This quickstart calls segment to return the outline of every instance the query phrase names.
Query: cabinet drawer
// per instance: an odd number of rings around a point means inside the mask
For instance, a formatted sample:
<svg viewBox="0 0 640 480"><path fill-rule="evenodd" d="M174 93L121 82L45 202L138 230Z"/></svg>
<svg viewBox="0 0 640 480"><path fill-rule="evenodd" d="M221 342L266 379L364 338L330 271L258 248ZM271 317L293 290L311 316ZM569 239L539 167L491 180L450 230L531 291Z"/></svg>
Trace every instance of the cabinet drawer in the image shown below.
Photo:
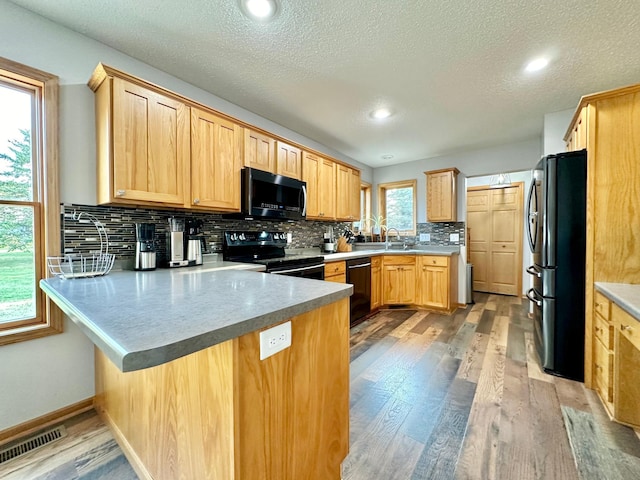
<svg viewBox="0 0 640 480"><path fill-rule="evenodd" d="M337 262L331 262L325 264L325 277L328 277L341 274L346 274L346 261L339 261Z"/></svg>
<svg viewBox="0 0 640 480"><path fill-rule="evenodd" d="M415 265L415 256L393 255L387 255L383 257L383 261L385 266L390 265Z"/></svg>
<svg viewBox="0 0 640 480"><path fill-rule="evenodd" d="M448 257L444 256L423 256L422 258L421 256L422 264L422 265L443 266L445 267L448 266Z"/></svg>
<svg viewBox="0 0 640 480"><path fill-rule="evenodd" d="M594 301L594 310L602 316L606 321L610 321L610 308L611 303L609 299L601 293L595 290Z"/></svg>
<svg viewBox="0 0 640 480"><path fill-rule="evenodd" d="M606 321L600 315L596 313L594 317L594 331L596 338L598 338L607 349L613 350L614 332L613 333L614 328L613 325Z"/></svg>
<svg viewBox="0 0 640 480"><path fill-rule="evenodd" d="M342 272L334 275L329 276L325 276L325 281L340 283L346 283L346 273Z"/></svg>
<svg viewBox="0 0 640 480"><path fill-rule="evenodd" d="M607 402L613 402L613 384L612 380L613 366L613 355L599 339L594 342L594 365L595 381L599 391Z"/></svg>

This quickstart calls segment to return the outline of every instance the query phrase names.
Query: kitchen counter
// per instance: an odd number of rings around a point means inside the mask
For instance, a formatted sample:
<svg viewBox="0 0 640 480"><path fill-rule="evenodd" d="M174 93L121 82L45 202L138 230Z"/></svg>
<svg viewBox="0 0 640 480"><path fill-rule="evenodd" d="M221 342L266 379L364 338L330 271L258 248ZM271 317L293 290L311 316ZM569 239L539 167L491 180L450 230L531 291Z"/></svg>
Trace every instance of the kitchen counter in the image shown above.
<svg viewBox="0 0 640 480"><path fill-rule="evenodd" d="M351 252L343 252L331 254L323 254L325 262L345 260L366 257L370 257L384 255L427 255L450 256L459 254L461 249L457 246L426 246L422 247L404 250L395 248L387 250L383 248L374 248L368 249L364 246L362 249L356 248Z"/></svg>
<svg viewBox="0 0 640 480"><path fill-rule="evenodd" d="M119 271L97 278L77 279L48 278L40 282L41 288L83 331L94 343L122 372L126 372L156 366L332 303L351 295L353 286L293 277L238 270L233 268L255 268L260 266L243 264L228 265L233 262L217 262L189 268L164 269L148 272Z"/></svg>
<svg viewBox="0 0 640 480"><path fill-rule="evenodd" d="M603 282L595 282L596 289L613 301L628 313L636 319L640 321L640 285L634 284L611 283Z"/></svg>

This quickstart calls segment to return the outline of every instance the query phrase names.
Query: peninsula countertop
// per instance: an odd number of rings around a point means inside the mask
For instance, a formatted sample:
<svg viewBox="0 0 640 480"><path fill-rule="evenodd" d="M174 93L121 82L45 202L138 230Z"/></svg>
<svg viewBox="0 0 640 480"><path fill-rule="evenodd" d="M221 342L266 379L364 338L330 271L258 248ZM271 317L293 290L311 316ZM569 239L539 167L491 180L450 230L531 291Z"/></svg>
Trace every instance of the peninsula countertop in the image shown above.
<svg viewBox="0 0 640 480"><path fill-rule="evenodd" d="M210 268L206 266L197 268L161 269L149 272L119 271L100 277L80 279L52 278L41 280L40 287L81 329L106 356L123 372L142 369L158 365L271 325L350 296L353 289L352 285L241 270Z"/></svg>
<svg viewBox="0 0 640 480"><path fill-rule="evenodd" d="M611 283L605 282L595 282L595 288L617 304L624 310L640 322L640 285L634 284Z"/></svg>
<svg viewBox="0 0 640 480"><path fill-rule="evenodd" d="M326 262L354 259L362 257L367 257L387 255L430 255L447 256L458 255L460 252L460 246L417 246L406 250L399 248L388 249L368 247L372 244L363 243L353 248L352 252L344 252L329 254L323 254L324 258Z"/></svg>

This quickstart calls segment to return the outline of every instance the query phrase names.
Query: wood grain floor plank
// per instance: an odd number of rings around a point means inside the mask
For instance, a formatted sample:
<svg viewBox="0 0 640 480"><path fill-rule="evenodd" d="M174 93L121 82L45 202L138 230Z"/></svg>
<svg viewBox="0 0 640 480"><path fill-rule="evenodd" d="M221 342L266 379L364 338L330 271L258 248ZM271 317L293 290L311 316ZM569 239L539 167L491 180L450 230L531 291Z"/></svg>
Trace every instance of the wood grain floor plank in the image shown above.
<svg viewBox="0 0 640 480"><path fill-rule="evenodd" d="M474 401L469 415L468 424L454 476L455 479L464 480L473 480L478 479L487 480L496 479L497 451L499 438L501 406L491 402L478 402Z"/></svg>
<svg viewBox="0 0 640 480"><path fill-rule="evenodd" d="M400 338L408 333L430 313L426 311L422 310L417 312L401 324L392 331L391 331L389 335L395 337Z"/></svg>
<svg viewBox="0 0 640 480"><path fill-rule="evenodd" d="M363 371L367 369L372 364L382 355L392 347L398 340L396 337L388 337L369 344L366 350L362 352L356 357L352 359L350 366L350 377L352 380L361 375ZM351 349L357 348L357 345Z"/></svg>
<svg viewBox="0 0 640 480"><path fill-rule="evenodd" d="M485 309L482 314L475 332L479 333L490 334L493 324L493 320L495 316L495 310L491 310Z"/></svg>
<svg viewBox="0 0 640 480"><path fill-rule="evenodd" d="M473 337L461 361L460 367L456 377L465 380L476 383L480 376L489 339L489 335L484 334L480 334L476 332Z"/></svg>
<svg viewBox="0 0 640 480"><path fill-rule="evenodd" d="M462 360L474 337L476 329L476 324L464 321L450 342L450 349L449 353L454 357Z"/></svg>
<svg viewBox="0 0 640 480"><path fill-rule="evenodd" d="M466 429L470 410L472 404L476 386L475 384L464 380L454 379L445 400L445 404L437 423L425 446L411 478L415 480L432 478L444 479L453 478L460 450Z"/></svg>
<svg viewBox="0 0 640 480"><path fill-rule="evenodd" d="M591 408L585 392L584 384L563 378L559 377L556 377L554 382L560 405L591 413Z"/></svg>
<svg viewBox="0 0 640 480"><path fill-rule="evenodd" d="M533 449L536 469L536 479L578 480L579 478L572 451L570 447L554 385L550 383L530 378L529 383L530 400L532 412L532 419L534 436L533 441L536 448Z"/></svg>
<svg viewBox="0 0 640 480"><path fill-rule="evenodd" d="M525 333L523 328L511 322L509 325L506 356L514 360L526 363L526 349L524 333Z"/></svg>
<svg viewBox="0 0 640 480"><path fill-rule="evenodd" d="M550 383L555 383L555 377L551 375L544 373L538 361L538 357L535 348L533 336L532 332L525 332L526 359L527 359L528 374L529 378Z"/></svg>

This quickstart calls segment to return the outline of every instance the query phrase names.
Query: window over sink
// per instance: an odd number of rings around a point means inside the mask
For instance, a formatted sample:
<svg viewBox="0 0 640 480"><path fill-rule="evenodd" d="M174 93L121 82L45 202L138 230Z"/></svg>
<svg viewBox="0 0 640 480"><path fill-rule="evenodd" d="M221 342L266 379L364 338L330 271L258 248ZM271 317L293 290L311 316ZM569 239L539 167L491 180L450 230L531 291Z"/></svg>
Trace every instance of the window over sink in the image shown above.
<svg viewBox="0 0 640 480"><path fill-rule="evenodd" d="M415 235L416 231L416 180L408 180L389 183L382 183L378 185L379 213L384 218L387 229L393 228L398 230L401 235Z"/></svg>

